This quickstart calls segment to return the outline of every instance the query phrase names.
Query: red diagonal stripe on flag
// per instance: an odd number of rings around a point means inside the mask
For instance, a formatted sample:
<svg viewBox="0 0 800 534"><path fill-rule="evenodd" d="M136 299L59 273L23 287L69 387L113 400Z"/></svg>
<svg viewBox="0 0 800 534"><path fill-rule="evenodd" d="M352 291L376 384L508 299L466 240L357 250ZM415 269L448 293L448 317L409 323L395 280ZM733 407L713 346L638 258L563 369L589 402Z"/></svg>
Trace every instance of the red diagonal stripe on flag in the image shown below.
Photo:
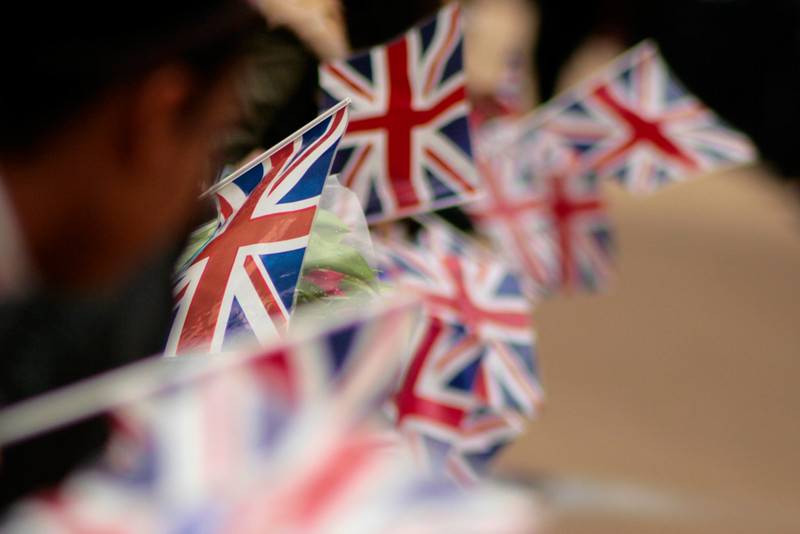
<svg viewBox="0 0 800 534"><path fill-rule="evenodd" d="M423 298L429 304L438 307L451 310L459 316L462 323L477 330L485 323L491 323L503 326L523 329L530 326L530 318L527 313L519 312L507 312L485 309L475 304L467 289L467 285L461 264L457 257L448 257L443 260L447 270L452 279L455 294L451 296L445 296L433 294L426 294Z"/></svg>
<svg viewBox="0 0 800 534"><path fill-rule="evenodd" d="M463 421L466 416L466 411L460 408L420 396L416 393L417 386L433 347L440 336L444 335L442 323L433 322L428 328L410 364L404 380L394 399L397 409L397 424L400 425L408 417L422 417L432 421L442 423L454 429L460 429Z"/></svg>
<svg viewBox="0 0 800 534"><path fill-rule="evenodd" d="M640 114L625 106L614 97L606 86L602 86L595 90L593 94L604 106L621 120L629 130L629 137L624 143L605 155L597 164L602 165L627 152L638 143L648 143L664 154L680 162L686 167L693 170L699 168L699 164L671 140L664 132L662 126L666 121L662 119L647 119Z"/></svg>
<svg viewBox="0 0 800 534"><path fill-rule="evenodd" d="M178 345L178 352L191 348L209 347L221 310L222 301L239 249L244 246L293 239L308 235L316 209L315 205L292 213L274 214L251 218L252 212L261 196L260 191L268 185L265 180L253 192L240 210L232 216L225 231L213 240L203 249L195 260L195 263L208 259L189 307Z"/></svg>
<svg viewBox="0 0 800 534"><path fill-rule="evenodd" d="M506 174L495 174L491 165L485 161L480 161L481 172L485 175L484 185L487 193L488 200L480 205L479 212L473 214L478 220L482 220L489 224L495 224L500 221L508 235L510 235L516 248L525 258L525 270L541 283L545 282L547 278L547 272L531 249L529 236L526 229L530 223L525 217L530 213L542 212L546 206L546 200L532 196L528 193L523 193L512 199L508 198L500 185L500 181L510 179ZM509 172L505 167L500 173Z"/></svg>

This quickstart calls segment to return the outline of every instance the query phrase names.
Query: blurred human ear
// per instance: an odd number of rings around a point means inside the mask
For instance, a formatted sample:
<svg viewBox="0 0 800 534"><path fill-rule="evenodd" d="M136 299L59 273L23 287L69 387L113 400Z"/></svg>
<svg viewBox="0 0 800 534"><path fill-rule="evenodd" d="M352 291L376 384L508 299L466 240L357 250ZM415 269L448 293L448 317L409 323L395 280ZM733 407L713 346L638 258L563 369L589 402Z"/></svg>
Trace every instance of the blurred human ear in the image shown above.
<svg viewBox="0 0 800 534"><path fill-rule="evenodd" d="M242 118L242 102L237 83L237 72L222 73L219 78L205 84L199 83L190 70L179 64L162 66L150 74L132 91L128 113L127 135L123 136L122 157L129 166L129 180L142 181L139 185L153 188L169 198L158 199L160 203L169 203L171 197L176 209L195 199L209 183L219 156L220 145L227 133Z"/></svg>
<svg viewBox="0 0 800 534"><path fill-rule="evenodd" d="M163 167L174 155L172 144L176 141L175 136L179 134L184 110L192 94L193 78L188 69L180 65L174 64L161 67L151 73L129 90L129 103L127 115L126 134L122 136L120 149L123 160L136 167L140 175L145 177Z"/></svg>
<svg viewBox="0 0 800 534"><path fill-rule="evenodd" d="M197 213L205 207L197 200L204 185L208 185L220 142L225 132L241 116L241 102L233 72L226 73L206 84L199 83L190 70L180 64L160 66L132 86L123 89L121 120L115 138L117 156L115 165L118 171L105 179L106 204L113 207L103 218L117 221L117 238L132 249L144 251L173 246L184 237L189 225L197 220Z"/></svg>

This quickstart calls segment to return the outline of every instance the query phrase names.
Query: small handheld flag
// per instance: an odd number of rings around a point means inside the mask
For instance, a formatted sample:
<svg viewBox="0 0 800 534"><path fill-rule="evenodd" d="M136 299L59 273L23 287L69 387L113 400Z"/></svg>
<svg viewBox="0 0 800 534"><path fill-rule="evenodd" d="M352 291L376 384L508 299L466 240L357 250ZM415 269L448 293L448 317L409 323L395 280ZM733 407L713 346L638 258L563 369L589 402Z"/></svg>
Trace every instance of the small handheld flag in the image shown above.
<svg viewBox="0 0 800 534"><path fill-rule="evenodd" d="M498 251L516 265L528 283L528 291L537 296L548 296L563 290L583 289L596 290L608 286L615 270L611 226L601 188L595 175L582 173L575 152L559 139L544 132L525 137L504 152L481 154L479 160L487 194L465 208L478 230L493 240Z"/></svg>
<svg viewBox="0 0 800 534"><path fill-rule="evenodd" d="M335 151L347 124L347 101L343 101L297 132L212 188L207 194L214 194L219 207L220 225L213 237L179 273L175 287L175 318L165 351L168 356L184 352L217 352L229 349L247 337L263 344L285 330L293 307L295 291L321 192L329 172Z"/></svg>

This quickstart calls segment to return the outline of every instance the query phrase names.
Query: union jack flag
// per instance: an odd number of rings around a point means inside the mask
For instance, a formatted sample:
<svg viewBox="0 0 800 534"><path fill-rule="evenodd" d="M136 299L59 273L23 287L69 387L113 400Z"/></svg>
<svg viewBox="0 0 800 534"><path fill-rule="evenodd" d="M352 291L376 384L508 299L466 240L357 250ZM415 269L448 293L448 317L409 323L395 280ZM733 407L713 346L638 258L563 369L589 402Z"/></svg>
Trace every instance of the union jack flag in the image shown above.
<svg viewBox="0 0 800 534"><path fill-rule="evenodd" d="M169 534L181 533L250 534L276 531L295 534L417 532L436 524L435 532L481 534L530 532L538 518L530 513L530 501L511 491L482 490L470 494L423 479L395 438L365 424L367 414L350 411L361 388L385 387L403 358L403 343L411 334L417 307L409 305L393 307L260 354L220 360L200 356L162 361L161 372L178 362L215 363L190 379L167 384L152 395L118 409L111 445L102 459L72 474L59 488L16 504L4 517L1 532L47 532L53 534ZM279 386L294 385L294 372L309 373L300 380L318 383L312 401L298 404L285 397ZM317 360L319 347L332 350L319 372L310 371L305 365ZM130 368L117 372L113 379L123 386L131 381ZM361 377L352 376L377 357L381 361ZM332 385L342 381L348 384L343 390ZM378 352L376 340L386 342Z"/></svg>
<svg viewBox="0 0 800 534"><path fill-rule="evenodd" d="M590 79L535 110L524 121L523 130L529 133L542 128L561 137L578 152L580 165L585 172L616 179L632 192L649 193L666 184L730 166L752 162L757 157L755 147L748 138L728 125L687 90L674 76L653 41L645 41L630 50Z"/></svg>
<svg viewBox="0 0 800 534"><path fill-rule="evenodd" d="M535 334L532 320L533 300L525 292L519 276L502 261L498 261L489 251L480 247L469 237L435 217L429 215L417 217L424 227L416 238L416 246L425 252L427 265L416 263L417 272L425 273L424 280L411 270L398 275L402 285L421 297L428 313L457 326L464 337L473 337L473 342L484 346L485 352L472 390L480 399L496 410L513 410L532 417L539 413L543 401L536 361Z"/></svg>
<svg viewBox="0 0 800 534"><path fill-rule="evenodd" d="M484 389L487 383L484 363L487 356L487 349L477 344L473 336L465 336L462 328L430 315L419 331L419 337L413 344L416 349L389 407L401 437L411 449L415 459L424 471L437 477L448 478L464 486L474 485L485 473L490 461L501 448L522 433L524 426L520 417L508 410L490 409Z"/></svg>
<svg viewBox="0 0 800 534"><path fill-rule="evenodd" d="M285 331L294 302L295 291L318 202L331 165L336 148L347 125L347 101L343 101L282 142L225 179L209 191L217 200L220 216L220 225L213 237L179 273L175 287L175 318L165 351L167 355L186 352L218 352L232 348L253 337L262 345Z"/></svg>
<svg viewBox="0 0 800 534"><path fill-rule="evenodd" d="M442 226L432 218L423 218L425 227L415 243L396 238L376 239L375 243L385 277L402 292L417 295L423 300L430 322L413 344L416 352L408 365L393 403L397 424L403 433L425 437L416 448L429 450L433 456L426 462L430 471L445 470L460 482L475 479L479 463L485 464L493 451L519 432L518 414L533 418L541 411L543 396L537 377L531 303L513 272L467 239ZM447 445L447 453L442 456L443 444Z"/></svg>
<svg viewBox="0 0 800 534"><path fill-rule="evenodd" d="M356 55L346 60L327 63L319 68L324 105L342 98L352 98L351 119L334 161L333 172L341 173L342 183L357 193L369 222L392 219L464 202L476 195L478 180L472 157L472 150L467 118L469 113L462 59L463 38L460 11L456 3L450 3L435 18L412 29L399 39Z"/></svg>
<svg viewBox="0 0 800 534"><path fill-rule="evenodd" d="M528 288L535 296L547 296L564 289L597 289L609 285L615 269L610 221L596 176L590 173L582 173L573 150L552 136L538 132L497 153L479 151L480 165L487 195L464 207L478 229L494 241L496 249L509 257L529 281Z"/></svg>

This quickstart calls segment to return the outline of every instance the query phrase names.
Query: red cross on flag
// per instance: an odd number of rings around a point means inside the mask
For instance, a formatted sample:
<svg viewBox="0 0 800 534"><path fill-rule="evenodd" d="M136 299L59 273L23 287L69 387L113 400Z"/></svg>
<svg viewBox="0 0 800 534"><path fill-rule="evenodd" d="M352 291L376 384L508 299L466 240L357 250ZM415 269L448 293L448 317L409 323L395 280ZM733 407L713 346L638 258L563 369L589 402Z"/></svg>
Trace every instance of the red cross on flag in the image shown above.
<svg viewBox="0 0 800 534"><path fill-rule="evenodd" d="M357 193L369 223L402 217L464 202L475 197L479 182L474 165L467 117L469 112L462 55L463 41L461 14L457 3L450 3L434 17L413 28L396 40L354 55L345 60L326 63L320 67L320 84L323 91L323 108L343 98L352 99L350 122L337 152L332 172L341 175L342 183Z"/></svg>
<svg viewBox="0 0 800 534"><path fill-rule="evenodd" d="M576 151L582 171L599 177L616 179L632 192L649 193L666 184L727 167L752 162L757 156L755 146L746 136L730 127L677 80L653 42L645 41L624 54L584 82L568 90L532 112L523 122L520 131L522 136L534 135L537 130L545 130L560 137Z"/></svg>
<svg viewBox="0 0 800 534"><path fill-rule="evenodd" d="M581 173L577 155L559 139L541 132L528 136L504 152L481 155L479 159L487 195L465 207L479 230L493 240L497 249L507 256L526 276L529 291L538 296L546 296L564 289L598 289L608 285L615 270L610 225L605 204L595 175Z"/></svg>
<svg viewBox="0 0 800 534"><path fill-rule="evenodd" d="M165 351L169 355L191 352L214 353L234 349L245 343L264 345L285 332L294 304L296 287L321 193L329 172L336 148L347 126L347 104L345 99L274 147L236 171L208 191L216 197L221 223L214 235L178 274L175 286L175 317Z"/></svg>

